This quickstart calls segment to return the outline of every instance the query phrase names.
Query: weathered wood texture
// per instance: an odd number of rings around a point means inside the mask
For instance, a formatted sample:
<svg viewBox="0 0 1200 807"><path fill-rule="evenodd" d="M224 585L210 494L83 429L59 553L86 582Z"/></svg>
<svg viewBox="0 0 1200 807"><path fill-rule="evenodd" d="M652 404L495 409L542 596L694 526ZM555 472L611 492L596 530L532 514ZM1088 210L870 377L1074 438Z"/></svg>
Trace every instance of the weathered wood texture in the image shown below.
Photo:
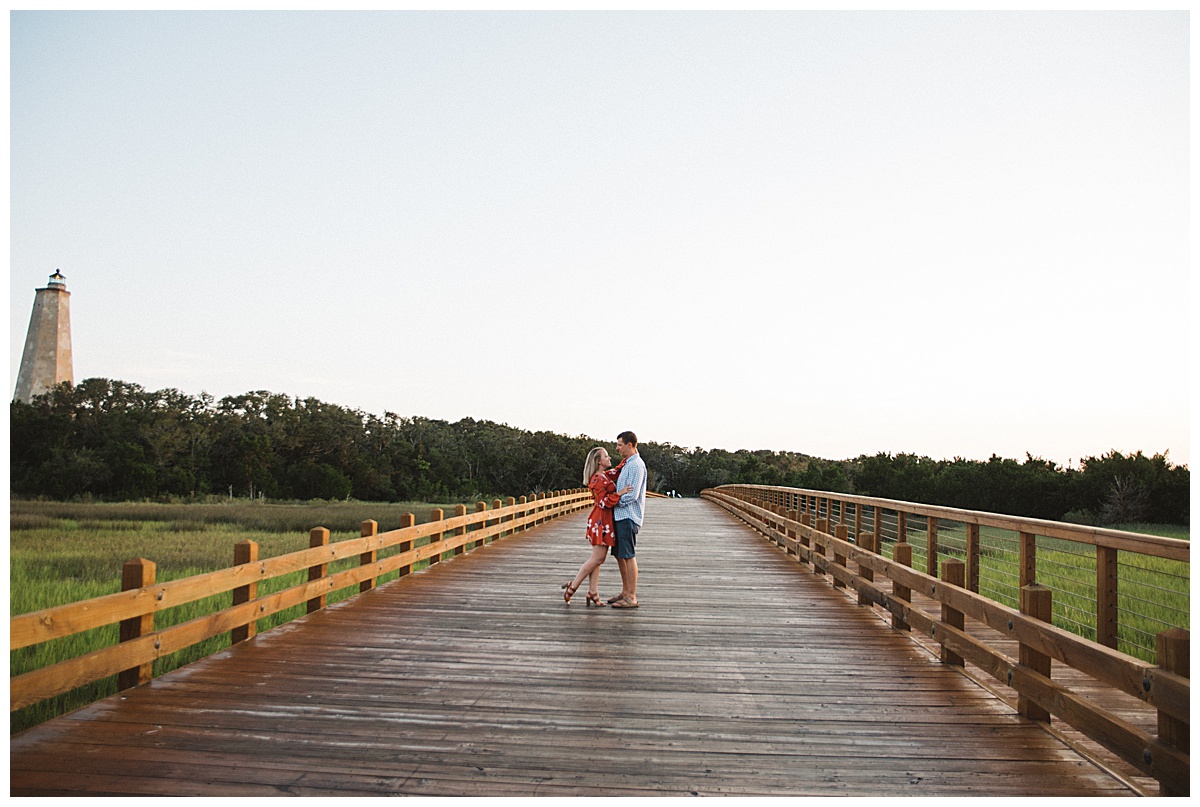
<svg viewBox="0 0 1200 807"><path fill-rule="evenodd" d="M1190 699L1187 663L1157 668L1050 626L1041 607L1025 615L963 590L958 568L954 569L954 584L912 572L909 544L898 543L891 562L873 554L867 546L853 546L794 522L782 526L807 536L817 551L808 551L775 527L774 505L764 500L744 501L713 490L703 494L748 522L768 540L812 563L818 574L832 574L858 592L858 601L867 600L891 612L893 626L908 630L911 622L915 641L934 640L943 659L966 653L984 686L1010 700L1023 715L1044 720L1051 714L1066 720L1058 727L1080 747L1102 747L1099 757L1144 791L1186 795L1190 770L1186 736ZM872 569L873 579L852 575L846 569L823 562L822 543L849 554L861 569ZM1182 743L1174 730L1162 737L1163 720L1183 726ZM1187 654L1188 631L1178 631L1173 642ZM878 572L892 578L891 595L879 588ZM1033 660L1052 661L1063 662L1051 681L1049 666ZM1153 776L1150 789L1139 773ZM974 620L963 625L964 608ZM1013 685L997 687L989 678ZM1034 584L1022 592L1042 589ZM827 522L818 518L818 529Z"/></svg>
<svg viewBox="0 0 1200 807"><path fill-rule="evenodd" d="M237 644L223 652L11 738L10 765L12 795L603 795L1127 795L1133 791L1008 705L863 607L708 501L655 499L639 538L639 610L586 609L582 590L568 607L559 587L588 555L581 512L387 584ZM619 591L617 568L611 560L600 569L602 595Z"/></svg>

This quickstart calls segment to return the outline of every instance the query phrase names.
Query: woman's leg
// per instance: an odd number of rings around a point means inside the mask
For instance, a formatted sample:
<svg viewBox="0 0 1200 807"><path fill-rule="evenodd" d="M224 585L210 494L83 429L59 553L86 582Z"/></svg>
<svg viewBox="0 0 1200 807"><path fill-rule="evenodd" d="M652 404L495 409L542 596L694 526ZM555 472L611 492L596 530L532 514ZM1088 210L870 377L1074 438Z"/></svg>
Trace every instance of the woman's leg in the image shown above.
<svg viewBox="0 0 1200 807"><path fill-rule="evenodd" d="M606 559L609 548L603 545L593 546L593 553L589 563L595 564L589 574L589 593L595 595L598 593L598 574L599 568Z"/></svg>
<svg viewBox="0 0 1200 807"><path fill-rule="evenodd" d="M578 573L572 582L571 587L573 591L581 585L583 580L591 575L599 566L604 560L604 556L607 551L607 547L601 546L592 546L592 555L581 567Z"/></svg>

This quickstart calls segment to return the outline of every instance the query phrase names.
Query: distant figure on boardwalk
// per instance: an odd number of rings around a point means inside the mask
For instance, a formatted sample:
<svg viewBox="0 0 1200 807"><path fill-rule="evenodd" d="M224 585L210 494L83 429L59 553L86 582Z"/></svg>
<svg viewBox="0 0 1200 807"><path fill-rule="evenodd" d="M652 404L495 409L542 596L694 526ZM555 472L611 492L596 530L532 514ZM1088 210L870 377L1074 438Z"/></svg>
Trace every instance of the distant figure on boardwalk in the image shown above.
<svg viewBox="0 0 1200 807"><path fill-rule="evenodd" d="M616 485L621 486L617 505L613 509L614 529L616 540L613 552L616 556L622 579L622 593L608 601L615 608L638 608L637 592L638 568L635 556L636 537L642 525L646 498L647 468L637 449L637 436L631 431L624 431L617 437L617 449L623 459Z"/></svg>
<svg viewBox="0 0 1200 807"><path fill-rule="evenodd" d="M603 606L598 593L598 570L605 560L610 548L616 546L613 516L613 509L617 504L622 493L631 492L631 487L618 491L614 482L625 462L612 469L609 453L602 447L596 447L590 451L585 461L583 480L593 494L595 504L587 520L586 536L592 546L592 555L581 567L575 578L562 586L565 600L568 604L585 577L589 579L589 590L587 596L587 605Z"/></svg>

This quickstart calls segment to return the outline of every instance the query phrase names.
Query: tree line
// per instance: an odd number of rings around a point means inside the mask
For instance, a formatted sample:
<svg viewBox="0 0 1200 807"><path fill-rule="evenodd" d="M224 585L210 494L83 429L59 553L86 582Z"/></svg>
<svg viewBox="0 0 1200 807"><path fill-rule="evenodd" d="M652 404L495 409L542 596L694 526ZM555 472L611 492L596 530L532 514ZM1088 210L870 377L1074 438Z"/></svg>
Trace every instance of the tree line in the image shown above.
<svg viewBox="0 0 1200 807"><path fill-rule="evenodd" d="M527 431L470 417L454 422L386 413L380 416L312 399L257 390L216 400L205 392L195 397L173 389L149 391L136 384L92 377L75 386L63 384L29 404L14 401L11 406L11 491L14 495L69 499L129 500L231 496L285 500L470 501L580 486L583 460L591 446L612 444L616 435L599 438ZM650 490L690 495L725 483L776 485L864 495L1041 518L1103 524L1143 521L1187 524L1190 516L1189 471L1161 455L1109 453L1081 460L1080 468L1064 468L1043 459L935 460L910 454L880 453L837 462L794 452L685 448L644 439L639 448L648 466Z"/></svg>

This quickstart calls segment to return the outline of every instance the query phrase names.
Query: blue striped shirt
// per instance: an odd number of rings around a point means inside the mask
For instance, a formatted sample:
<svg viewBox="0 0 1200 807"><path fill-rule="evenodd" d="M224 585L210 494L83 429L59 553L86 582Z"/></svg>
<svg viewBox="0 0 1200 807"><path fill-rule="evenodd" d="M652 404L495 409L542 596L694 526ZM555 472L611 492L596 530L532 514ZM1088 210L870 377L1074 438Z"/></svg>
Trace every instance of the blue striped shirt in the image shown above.
<svg viewBox="0 0 1200 807"><path fill-rule="evenodd" d="M630 519L640 526L643 522L644 508L646 497L647 468L639 453L635 453L625 461L615 486L619 490L627 486L632 486L633 490L621 496L619 501L613 511L614 520Z"/></svg>

